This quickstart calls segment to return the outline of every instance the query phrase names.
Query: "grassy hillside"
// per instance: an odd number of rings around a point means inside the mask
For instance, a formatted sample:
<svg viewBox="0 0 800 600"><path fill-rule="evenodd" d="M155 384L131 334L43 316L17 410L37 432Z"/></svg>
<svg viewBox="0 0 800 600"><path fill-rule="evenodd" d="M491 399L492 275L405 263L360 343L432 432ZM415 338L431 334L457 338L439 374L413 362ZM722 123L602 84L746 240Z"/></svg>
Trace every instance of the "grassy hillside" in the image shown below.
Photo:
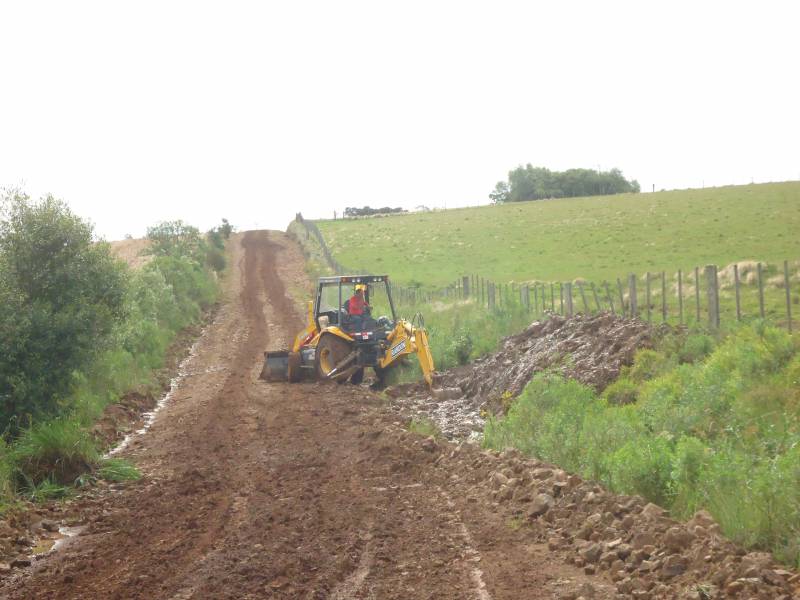
<svg viewBox="0 0 800 600"><path fill-rule="evenodd" d="M317 222L337 260L350 267L390 273L397 282L418 282L429 287L443 286L463 274L474 273L500 281L567 281L578 277L596 281L615 278L630 272L673 271L711 263L722 265L753 259L770 262L800 258L800 181L654 193L540 201L357 220L321 221Z"/></svg>

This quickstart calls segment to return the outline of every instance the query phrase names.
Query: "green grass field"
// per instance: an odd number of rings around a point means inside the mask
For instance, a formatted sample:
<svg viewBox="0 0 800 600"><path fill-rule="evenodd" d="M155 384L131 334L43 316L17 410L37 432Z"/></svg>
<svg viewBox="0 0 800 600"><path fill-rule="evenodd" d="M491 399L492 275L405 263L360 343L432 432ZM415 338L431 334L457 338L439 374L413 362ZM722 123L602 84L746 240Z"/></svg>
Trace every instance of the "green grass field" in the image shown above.
<svg viewBox="0 0 800 600"><path fill-rule="evenodd" d="M629 273L685 270L712 263L722 267L736 261L758 260L773 263L800 258L800 181L642 194L551 200L364 219L317 222L337 260L352 268L389 273L397 283L416 283L432 288L446 285L462 275L475 274L500 282L543 281L568 281L579 277L593 281L614 280Z"/></svg>

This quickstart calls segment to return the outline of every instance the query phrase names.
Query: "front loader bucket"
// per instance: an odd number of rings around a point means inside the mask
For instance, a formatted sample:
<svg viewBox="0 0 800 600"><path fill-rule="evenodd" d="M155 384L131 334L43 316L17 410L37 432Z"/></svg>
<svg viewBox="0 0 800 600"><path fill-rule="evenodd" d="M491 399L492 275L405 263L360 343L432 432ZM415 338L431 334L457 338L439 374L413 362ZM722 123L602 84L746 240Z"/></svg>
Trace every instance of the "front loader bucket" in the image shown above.
<svg viewBox="0 0 800 600"><path fill-rule="evenodd" d="M265 355L264 365L259 378L268 381L288 381L288 366L289 351L267 351Z"/></svg>

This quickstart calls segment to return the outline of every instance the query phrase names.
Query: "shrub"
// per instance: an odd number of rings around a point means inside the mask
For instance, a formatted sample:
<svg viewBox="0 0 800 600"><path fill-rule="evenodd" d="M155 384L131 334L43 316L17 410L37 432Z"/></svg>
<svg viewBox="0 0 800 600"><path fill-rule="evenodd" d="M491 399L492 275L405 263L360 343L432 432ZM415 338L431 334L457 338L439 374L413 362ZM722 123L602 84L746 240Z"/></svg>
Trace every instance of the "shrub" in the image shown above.
<svg viewBox="0 0 800 600"><path fill-rule="evenodd" d="M694 333L686 336L678 353L678 359L680 363L685 363L692 364L701 360L711 353L714 347L714 340L710 336L700 333Z"/></svg>
<svg viewBox="0 0 800 600"><path fill-rule="evenodd" d="M607 387L603 393L603 397L610 405L621 405L632 404L637 400L638 394L638 385L633 381L625 377L621 377Z"/></svg>

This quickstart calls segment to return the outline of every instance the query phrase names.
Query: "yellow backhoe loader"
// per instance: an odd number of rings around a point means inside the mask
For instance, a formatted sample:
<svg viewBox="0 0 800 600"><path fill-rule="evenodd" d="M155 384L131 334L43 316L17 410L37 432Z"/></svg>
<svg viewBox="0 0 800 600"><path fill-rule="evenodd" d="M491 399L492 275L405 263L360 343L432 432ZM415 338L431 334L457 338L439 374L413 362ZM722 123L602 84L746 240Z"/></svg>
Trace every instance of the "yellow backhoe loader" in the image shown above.
<svg viewBox="0 0 800 600"><path fill-rule="evenodd" d="M388 277L383 275L325 277L319 278L315 302L308 302L308 325L296 336L291 350L265 351L265 360L260 378L269 381L282 381L297 382L306 377L332 380L342 383L349 379L352 383L362 383L365 368L371 367L376 372L378 386L382 385L386 372L410 354L416 354L425 380L431 386L434 366L426 331L420 315L410 321L397 318ZM364 302L359 311L349 308L351 291L355 297L360 288ZM373 318L382 310L386 315Z"/></svg>

